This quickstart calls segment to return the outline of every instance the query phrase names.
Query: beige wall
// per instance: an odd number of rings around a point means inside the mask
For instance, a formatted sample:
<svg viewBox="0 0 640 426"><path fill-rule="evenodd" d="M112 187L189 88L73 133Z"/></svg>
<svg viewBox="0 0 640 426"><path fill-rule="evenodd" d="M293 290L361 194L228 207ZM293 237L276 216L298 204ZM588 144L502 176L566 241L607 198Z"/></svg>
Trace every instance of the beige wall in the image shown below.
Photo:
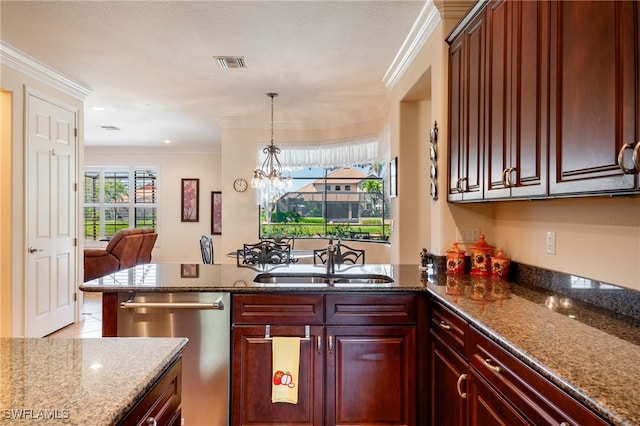
<svg viewBox="0 0 640 426"><path fill-rule="evenodd" d="M219 153L193 150L183 150L177 151L171 148L161 149L113 149L97 147L85 147L85 166L106 167L112 166L123 167L158 167L159 172L158 183L158 201L161 207L158 213L158 238L152 254L153 261L164 262L202 263L199 241L202 234L211 235L211 191L223 191L223 202L226 203L230 187L221 188L221 158ZM200 178L199 211L199 222L181 222L181 178ZM213 236L215 257L218 262L221 245L221 237ZM90 246L105 245L99 243L87 242ZM223 215L223 225L225 220Z"/></svg>
<svg viewBox="0 0 640 426"><path fill-rule="evenodd" d="M12 191L11 187L12 157L12 93L1 91L0 96L0 336L11 336L11 312L12 290L10 285L12 269L11 261L12 255L11 239L12 219L11 204Z"/></svg>
<svg viewBox="0 0 640 426"><path fill-rule="evenodd" d="M233 181L238 178L245 178L249 183L256 165L256 150L269 144L270 134L269 123L265 123L265 127L260 129L231 127L223 128L222 135L222 187L227 189L225 193L222 213L223 217L222 253L233 252L244 242L257 240L258 234L258 211L255 190L249 188L245 193L238 193L232 190ZM367 122L329 129L312 131L303 131L292 129L276 129L274 133L275 144L280 146L297 143L308 144L360 136L381 131L383 123L380 119ZM390 257L388 244L366 244L366 263L388 263ZM299 240L295 244L295 248L306 249L318 248L320 242ZM225 263L233 263L237 260L224 256L221 261Z"/></svg>
<svg viewBox="0 0 640 426"><path fill-rule="evenodd" d="M24 335L25 276L25 256L27 244L26 239L26 218L27 214L24 210L25 202L24 198L25 190L25 163L24 110L25 92L27 88L78 110L79 134L79 146L83 145L83 101L77 98L3 64L0 68L0 74L3 78L0 82L0 89L11 94L12 98L11 113L11 168L10 195L11 235L1 237L10 239L10 252L1 254L10 265L10 279L6 281L4 276L0 284L3 288L3 294L11 294L11 314L2 313L12 318L12 324L3 324L0 333L10 329L12 336L16 337ZM82 166L82 159L78 158L80 169ZM6 185L3 183L3 193ZM79 227L81 221L77 221Z"/></svg>

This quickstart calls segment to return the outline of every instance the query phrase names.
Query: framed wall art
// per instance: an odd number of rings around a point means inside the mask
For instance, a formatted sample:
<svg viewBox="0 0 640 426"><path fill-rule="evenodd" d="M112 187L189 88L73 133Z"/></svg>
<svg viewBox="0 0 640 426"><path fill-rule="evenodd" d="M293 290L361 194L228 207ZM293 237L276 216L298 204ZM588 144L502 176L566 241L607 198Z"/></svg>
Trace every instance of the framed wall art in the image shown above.
<svg viewBox="0 0 640 426"><path fill-rule="evenodd" d="M199 222L199 179L195 179L183 178L181 182L181 222Z"/></svg>
<svg viewBox="0 0 640 426"><path fill-rule="evenodd" d="M398 172L398 157L396 156L390 161L389 168L389 184L390 182L389 195L391 197L397 197L398 195L397 170Z"/></svg>
<svg viewBox="0 0 640 426"><path fill-rule="evenodd" d="M222 193L218 191L212 191L211 194L211 235L222 235Z"/></svg>
<svg viewBox="0 0 640 426"><path fill-rule="evenodd" d="M198 278L199 276L199 264L181 264L181 278Z"/></svg>

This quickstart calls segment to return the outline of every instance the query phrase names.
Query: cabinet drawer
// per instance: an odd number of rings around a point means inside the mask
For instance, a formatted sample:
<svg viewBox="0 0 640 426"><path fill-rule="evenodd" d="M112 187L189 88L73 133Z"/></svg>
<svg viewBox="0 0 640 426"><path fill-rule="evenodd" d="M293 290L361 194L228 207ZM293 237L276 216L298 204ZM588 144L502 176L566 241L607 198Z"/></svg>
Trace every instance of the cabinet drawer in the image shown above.
<svg viewBox="0 0 640 426"><path fill-rule="evenodd" d="M398 324L415 324L417 316L417 296L413 294L389 295L356 294L346 295L335 295L326 295L326 325L375 325Z"/></svg>
<svg viewBox="0 0 640 426"><path fill-rule="evenodd" d="M165 425L176 426L181 424L181 390L182 358L180 358L161 377L129 413L118 425L121 426L145 425L153 423L151 419L155 419L158 425Z"/></svg>
<svg viewBox="0 0 640 426"><path fill-rule="evenodd" d="M285 324L294 325L298 324L307 325L323 324L323 295L319 294L291 295L281 294L241 294L232 296L232 323L237 324Z"/></svg>
<svg viewBox="0 0 640 426"><path fill-rule="evenodd" d="M431 322L430 327L431 333L440 338L443 342L447 344L457 351L461 355L466 358L467 337L469 328L467 322L449 309L438 303L434 303L432 307Z"/></svg>
<svg viewBox="0 0 640 426"><path fill-rule="evenodd" d="M535 425L557 425L561 424L574 425L607 425L608 423L529 367L492 341L486 338L477 330L470 328L469 338L470 348L469 361L473 368L523 413L526 418Z"/></svg>

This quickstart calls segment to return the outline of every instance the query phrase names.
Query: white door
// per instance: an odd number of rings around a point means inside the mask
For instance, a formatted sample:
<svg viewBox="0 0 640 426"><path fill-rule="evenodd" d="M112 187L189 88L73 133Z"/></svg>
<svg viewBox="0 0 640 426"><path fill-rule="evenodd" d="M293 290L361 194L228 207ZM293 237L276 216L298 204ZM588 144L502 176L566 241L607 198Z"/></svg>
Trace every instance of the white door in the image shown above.
<svg viewBox="0 0 640 426"><path fill-rule="evenodd" d="M27 180L27 255L26 317L26 337L42 337L73 322L75 309L76 253L75 239L76 235L76 197L74 188L76 184L76 112L44 100L32 94L27 95L27 156L26 160Z"/></svg>

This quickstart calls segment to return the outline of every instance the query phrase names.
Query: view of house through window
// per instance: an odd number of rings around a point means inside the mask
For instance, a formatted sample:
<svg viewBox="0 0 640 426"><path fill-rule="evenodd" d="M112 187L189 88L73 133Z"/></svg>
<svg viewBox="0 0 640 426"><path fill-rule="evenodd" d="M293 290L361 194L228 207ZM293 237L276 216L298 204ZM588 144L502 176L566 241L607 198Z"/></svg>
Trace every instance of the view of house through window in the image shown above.
<svg viewBox="0 0 640 426"><path fill-rule="evenodd" d="M105 168L86 168L84 176L84 238L91 240L108 239L121 229L136 227L150 227L156 229L157 223L157 170L153 169Z"/></svg>
<svg viewBox="0 0 640 426"><path fill-rule="evenodd" d="M345 239L388 240L390 235L390 215L389 200L384 179L385 165L379 162L374 162L369 165L347 166L329 169L317 168L308 168L291 172L294 184L292 188L272 191L263 202L260 211L260 238L294 237L298 238L331 237Z"/></svg>

